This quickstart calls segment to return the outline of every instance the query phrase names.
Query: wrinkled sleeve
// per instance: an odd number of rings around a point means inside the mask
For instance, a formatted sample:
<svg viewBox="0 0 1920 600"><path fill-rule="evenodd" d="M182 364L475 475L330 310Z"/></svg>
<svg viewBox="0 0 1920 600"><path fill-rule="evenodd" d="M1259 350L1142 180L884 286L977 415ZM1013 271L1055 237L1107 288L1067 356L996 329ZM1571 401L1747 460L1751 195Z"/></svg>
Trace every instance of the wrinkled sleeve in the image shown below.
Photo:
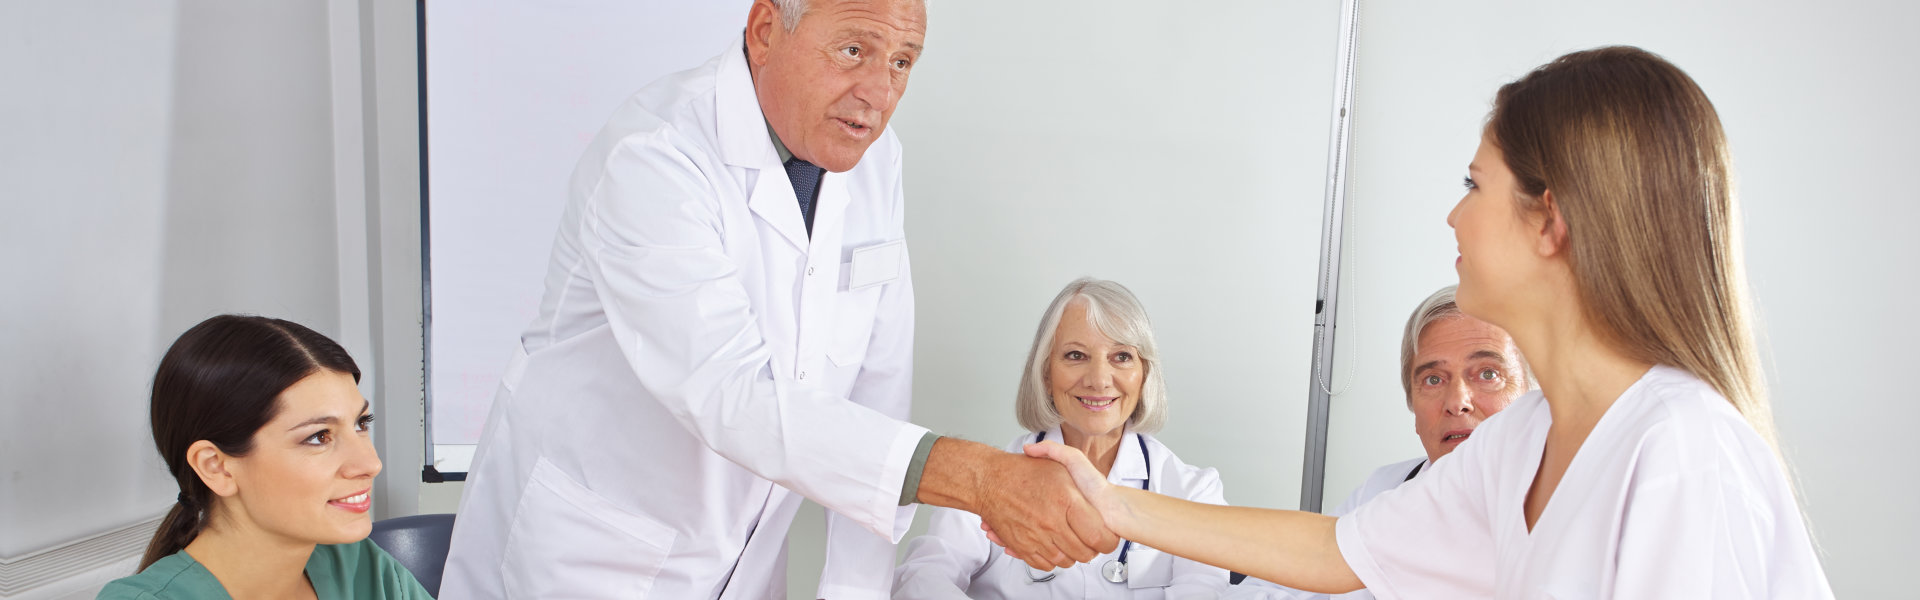
<svg viewBox="0 0 1920 600"><path fill-rule="evenodd" d="M1336 521L1336 540L1343 559L1371 594L1385 600L1408 598L1482 598L1494 595L1493 569L1485 557L1495 556L1489 506L1492 499L1487 472L1493 468L1485 451L1486 425L1480 433L1409 481L1372 499Z"/></svg>

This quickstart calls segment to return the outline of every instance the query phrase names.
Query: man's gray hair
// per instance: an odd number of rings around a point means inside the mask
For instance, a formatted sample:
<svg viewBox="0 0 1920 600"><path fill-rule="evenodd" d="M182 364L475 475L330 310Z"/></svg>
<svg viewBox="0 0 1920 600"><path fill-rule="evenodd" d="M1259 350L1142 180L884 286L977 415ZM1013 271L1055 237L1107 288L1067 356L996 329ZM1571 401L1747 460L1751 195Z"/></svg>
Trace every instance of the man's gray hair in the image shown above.
<svg viewBox="0 0 1920 600"><path fill-rule="evenodd" d="M795 30L801 18L808 9L809 5L809 0L770 0L774 6L781 19L783 27L788 33Z"/></svg>
<svg viewBox="0 0 1920 600"><path fill-rule="evenodd" d="M1411 402L1411 387L1413 363L1417 350L1418 339L1427 327L1434 323L1449 319L1467 317L1458 307L1456 301L1457 285L1449 285L1440 289L1425 299L1411 314L1405 327L1401 349L1401 381L1409 407ZM1515 355L1511 358L1530 390L1534 385L1530 366L1516 348Z"/></svg>
<svg viewBox="0 0 1920 600"><path fill-rule="evenodd" d="M1089 320L1102 334L1121 344L1133 346L1146 371L1138 403L1128 421L1128 428L1134 432L1151 433L1159 431L1167 419L1165 384L1150 321L1140 302L1126 287L1114 282L1090 278L1082 278L1069 283L1055 298L1045 313L1034 338L1022 376L1016 402L1016 417L1023 428L1035 432L1046 431L1060 424L1062 419L1051 399L1046 380L1056 331L1066 308L1074 303L1084 306Z"/></svg>
<svg viewBox="0 0 1920 600"><path fill-rule="evenodd" d="M1457 306L1455 299L1457 286L1450 285L1442 288L1425 299L1410 316L1405 326L1401 349L1401 374L1400 378L1407 401L1411 403L1411 377L1418 339L1426 327L1441 320L1464 316Z"/></svg>
<svg viewBox="0 0 1920 600"><path fill-rule="evenodd" d="M799 22L809 8L809 0L770 0L779 14L784 28L788 33L795 30ZM923 7L927 4L928 0L918 0Z"/></svg>

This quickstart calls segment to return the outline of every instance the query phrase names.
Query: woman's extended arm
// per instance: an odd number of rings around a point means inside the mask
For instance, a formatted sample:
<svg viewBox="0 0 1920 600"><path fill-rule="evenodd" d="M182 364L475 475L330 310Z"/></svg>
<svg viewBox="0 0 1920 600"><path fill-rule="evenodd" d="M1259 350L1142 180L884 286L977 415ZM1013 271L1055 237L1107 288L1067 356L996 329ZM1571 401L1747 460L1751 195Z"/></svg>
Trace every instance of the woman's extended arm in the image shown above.
<svg viewBox="0 0 1920 600"><path fill-rule="evenodd" d="M1336 542L1334 517L1306 512L1204 504L1110 484L1078 450L1052 442L1025 446L1028 456L1052 459L1066 466L1080 491L1101 513L1108 528L1124 538L1182 557L1235 571L1299 589L1327 593L1344 593L1364 586L1343 559Z"/></svg>

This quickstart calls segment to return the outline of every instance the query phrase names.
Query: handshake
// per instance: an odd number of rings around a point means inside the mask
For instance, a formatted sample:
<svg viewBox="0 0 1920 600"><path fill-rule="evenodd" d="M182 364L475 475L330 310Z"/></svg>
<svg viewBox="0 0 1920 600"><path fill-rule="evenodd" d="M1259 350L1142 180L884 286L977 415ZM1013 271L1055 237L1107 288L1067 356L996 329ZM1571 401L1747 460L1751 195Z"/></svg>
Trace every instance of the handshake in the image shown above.
<svg viewBox="0 0 1920 600"><path fill-rule="evenodd" d="M1123 513L1107 481L1080 451L1050 441L1026 446L1024 456L970 442L941 437L929 457L918 493L922 503L961 509L981 516L982 528L993 542L1003 547L1007 555L1043 571L1088 562L1117 548L1121 541L1115 527Z"/></svg>

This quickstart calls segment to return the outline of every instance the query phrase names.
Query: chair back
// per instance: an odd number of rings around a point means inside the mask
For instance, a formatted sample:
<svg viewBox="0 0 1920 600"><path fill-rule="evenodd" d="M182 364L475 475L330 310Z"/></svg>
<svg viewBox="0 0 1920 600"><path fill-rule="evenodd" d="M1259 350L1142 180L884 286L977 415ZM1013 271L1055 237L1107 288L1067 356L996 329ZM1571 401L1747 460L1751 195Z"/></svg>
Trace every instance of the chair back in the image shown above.
<svg viewBox="0 0 1920 600"><path fill-rule="evenodd" d="M423 514L388 519L375 522L369 537L408 570L430 594L437 598L446 559L449 552L450 540L455 518L455 514Z"/></svg>

